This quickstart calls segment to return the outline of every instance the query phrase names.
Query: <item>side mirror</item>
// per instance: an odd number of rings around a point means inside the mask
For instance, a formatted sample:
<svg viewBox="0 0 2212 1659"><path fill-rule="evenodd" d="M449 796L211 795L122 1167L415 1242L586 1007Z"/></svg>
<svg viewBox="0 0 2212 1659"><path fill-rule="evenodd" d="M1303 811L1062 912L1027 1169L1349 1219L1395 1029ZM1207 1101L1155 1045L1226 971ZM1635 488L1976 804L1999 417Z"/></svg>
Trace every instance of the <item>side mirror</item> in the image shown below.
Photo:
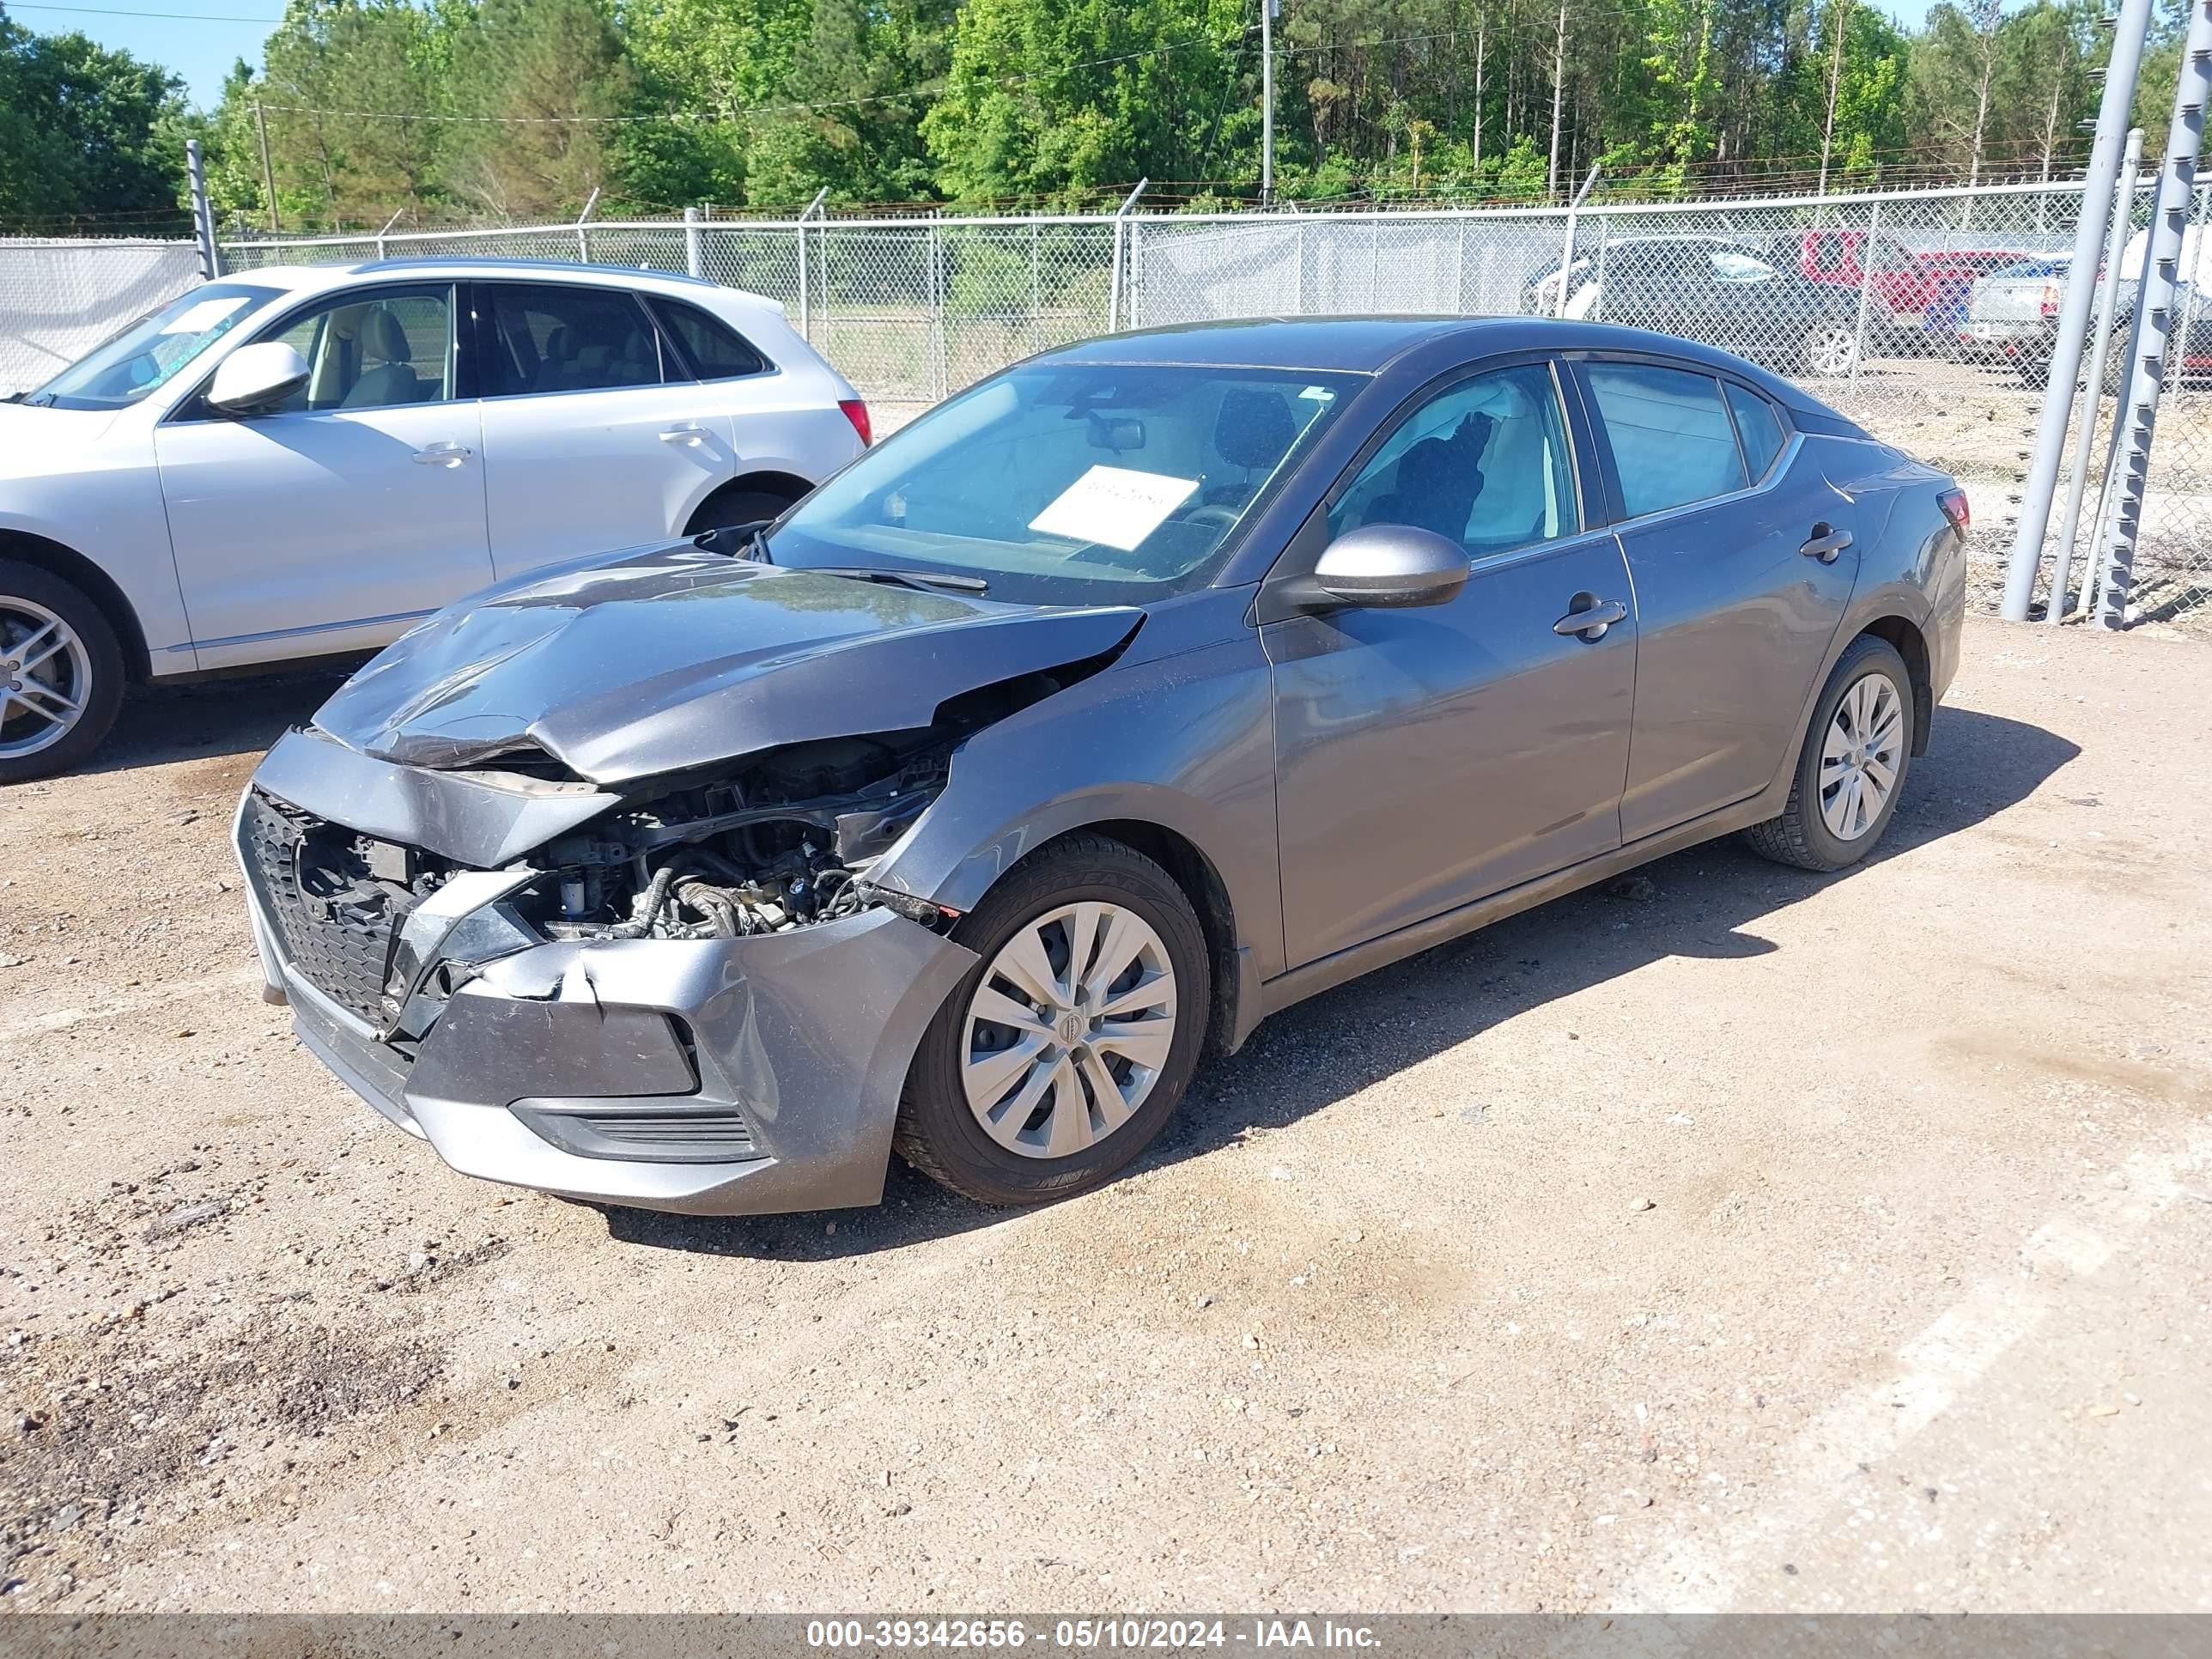
<svg viewBox="0 0 2212 1659"><path fill-rule="evenodd" d="M310 376L310 367L296 349L286 343L273 341L246 345L232 353L218 367L205 400L211 408L225 416L243 416L265 412L279 405L306 385Z"/></svg>
<svg viewBox="0 0 2212 1659"><path fill-rule="evenodd" d="M1344 534L1323 550L1311 578L1311 602L1366 607L1403 608L1444 604L1457 595L1469 578L1469 556L1462 545L1431 531L1401 524L1367 525Z"/></svg>

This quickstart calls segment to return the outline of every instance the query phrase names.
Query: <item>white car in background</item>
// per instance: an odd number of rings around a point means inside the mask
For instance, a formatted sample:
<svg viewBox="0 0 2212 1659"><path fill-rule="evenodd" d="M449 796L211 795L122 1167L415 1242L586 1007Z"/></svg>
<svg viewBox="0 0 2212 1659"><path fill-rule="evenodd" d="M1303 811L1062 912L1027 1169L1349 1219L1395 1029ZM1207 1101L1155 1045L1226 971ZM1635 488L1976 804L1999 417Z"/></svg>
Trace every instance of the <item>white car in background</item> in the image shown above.
<svg viewBox="0 0 2212 1659"><path fill-rule="evenodd" d="M867 447L869 415L854 390L793 331L775 302L681 276L521 261L434 259L264 270L202 285L130 327L40 388L0 404L0 784L63 770L89 754L113 722L126 681L163 682L375 649L449 601L535 568L776 515Z"/></svg>

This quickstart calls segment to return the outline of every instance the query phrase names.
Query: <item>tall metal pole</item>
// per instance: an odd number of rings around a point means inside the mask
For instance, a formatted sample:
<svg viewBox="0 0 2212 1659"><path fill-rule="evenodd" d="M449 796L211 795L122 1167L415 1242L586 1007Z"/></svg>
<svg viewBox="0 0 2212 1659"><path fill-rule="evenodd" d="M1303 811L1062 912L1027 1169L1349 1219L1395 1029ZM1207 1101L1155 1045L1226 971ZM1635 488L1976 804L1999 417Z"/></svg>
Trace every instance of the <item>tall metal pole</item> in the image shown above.
<svg viewBox="0 0 2212 1659"><path fill-rule="evenodd" d="M204 277L212 282L222 275L211 211L207 195L201 146L198 139L188 139L185 145L189 185L195 235L198 246Z"/></svg>
<svg viewBox="0 0 2212 1659"><path fill-rule="evenodd" d="M270 228L272 233L282 231L279 210L274 182L270 146L263 104L258 99L253 105Z"/></svg>
<svg viewBox="0 0 2212 1659"><path fill-rule="evenodd" d="M2027 619L2056 489L2056 477L2085 341L2094 285L2069 283L2056 331L2047 389L2020 514L2000 613L2008 621ZM2099 254L2118 179L2130 112L2151 16L2153 0L2122 0L2100 105L2096 135L2083 186L2071 269L2089 270Z"/></svg>
<svg viewBox="0 0 2212 1659"><path fill-rule="evenodd" d="M799 334L811 344L811 297L809 276L807 226L809 221L825 202L828 189L826 185L820 189L806 210L799 216L798 229Z"/></svg>
<svg viewBox="0 0 2212 1659"><path fill-rule="evenodd" d="M2131 222L2132 203L2140 168L2143 143L2142 130L2135 127L2128 136L2119 187L2114 199L2099 294L2094 342L2087 360L2075 449L2055 557L2045 620L2056 625L2069 612L2067 602L2072 560L2094 445L2094 438L2120 279L2119 265ZM2094 559L2084 562L2091 575L2084 588L2094 584ZM2069 270L2069 282L2084 281L2083 273Z"/></svg>
<svg viewBox="0 0 2212 1659"><path fill-rule="evenodd" d="M685 266L687 274L695 278L702 276L703 263L698 210L696 205L687 205L684 210L684 229Z"/></svg>
<svg viewBox="0 0 2212 1659"><path fill-rule="evenodd" d="M1271 203L1273 183L1274 121L1275 107L1273 58L1272 46L1272 21L1279 0L1261 0L1262 106L1262 165L1261 190L1263 204Z"/></svg>
<svg viewBox="0 0 2212 1659"><path fill-rule="evenodd" d="M1878 198L1871 204L1864 252L1861 259L1862 276L1856 315L1854 350L1850 374L1850 381L1856 386L1865 351L1866 328L1874 268L1879 258L1879 234L1881 204Z"/></svg>
<svg viewBox="0 0 2212 1659"><path fill-rule="evenodd" d="M2208 101L2212 101L2212 0L2197 0L2191 6L2166 149L2155 200L2130 345L2126 386L2115 418L2124 423L2118 500L2101 553L2102 584L2097 603L2097 620L2109 630L2124 628L2166 357L2175 346L2177 290Z"/></svg>

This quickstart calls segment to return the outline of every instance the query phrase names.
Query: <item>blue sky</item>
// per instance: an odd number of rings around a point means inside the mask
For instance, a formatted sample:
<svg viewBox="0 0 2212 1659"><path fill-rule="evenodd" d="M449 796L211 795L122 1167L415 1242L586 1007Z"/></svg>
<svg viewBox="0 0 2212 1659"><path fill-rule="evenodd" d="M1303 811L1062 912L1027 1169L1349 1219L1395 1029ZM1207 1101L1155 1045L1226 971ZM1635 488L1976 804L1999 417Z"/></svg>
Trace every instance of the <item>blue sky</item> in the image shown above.
<svg viewBox="0 0 2212 1659"><path fill-rule="evenodd" d="M8 14L20 25L42 33L82 32L104 45L164 65L183 76L192 100L209 108L218 100L223 79L235 59L243 57L258 64L262 44L279 20L283 0L86 0L81 4L33 5L26 0L4 0ZM1906 25L1917 27L1926 13L1928 0L1903 0L1885 9Z"/></svg>

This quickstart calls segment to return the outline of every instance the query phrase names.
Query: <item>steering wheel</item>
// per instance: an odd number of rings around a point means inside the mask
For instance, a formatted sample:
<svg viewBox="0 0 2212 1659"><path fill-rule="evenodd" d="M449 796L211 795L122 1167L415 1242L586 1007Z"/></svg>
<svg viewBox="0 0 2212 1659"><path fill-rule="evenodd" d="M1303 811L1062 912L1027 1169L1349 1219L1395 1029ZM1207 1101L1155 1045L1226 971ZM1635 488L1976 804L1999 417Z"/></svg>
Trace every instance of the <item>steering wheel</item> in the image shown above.
<svg viewBox="0 0 2212 1659"><path fill-rule="evenodd" d="M1224 530L1233 528L1240 516L1237 509L1220 504L1202 504L1175 515L1178 521L1193 525L1212 524Z"/></svg>

